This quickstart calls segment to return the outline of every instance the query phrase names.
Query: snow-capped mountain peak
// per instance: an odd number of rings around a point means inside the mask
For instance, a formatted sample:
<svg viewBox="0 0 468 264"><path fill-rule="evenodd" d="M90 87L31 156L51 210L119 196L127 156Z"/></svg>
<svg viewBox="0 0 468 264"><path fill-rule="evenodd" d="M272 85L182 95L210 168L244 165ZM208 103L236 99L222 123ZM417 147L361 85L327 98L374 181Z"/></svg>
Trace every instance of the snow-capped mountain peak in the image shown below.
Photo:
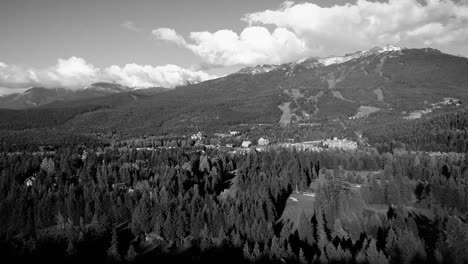
<svg viewBox="0 0 468 264"><path fill-rule="evenodd" d="M261 73L266 73L271 71L277 68L279 66L277 65L272 65L262 64L264 65L260 65L249 67L244 68L238 71L238 73L243 74L249 74L253 75Z"/></svg>
<svg viewBox="0 0 468 264"><path fill-rule="evenodd" d="M353 54L345 55L346 56L331 57L320 59L319 60L320 63L326 66L334 64L340 64L354 59L366 57L372 55L374 55L389 52L397 52L403 50L399 47L398 47L391 45L387 45L383 46L378 46L368 50L357 52Z"/></svg>
<svg viewBox="0 0 468 264"><path fill-rule="evenodd" d="M380 53L384 52L393 51L401 51L402 49L403 48L391 45L384 45L386 46L376 47Z"/></svg>
<svg viewBox="0 0 468 264"><path fill-rule="evenodd" d="M335 64L340 64L355 59L367 57L372 55L376 55L384 53L397 52L401 51L403 49L397 46L389 45L383 46L377 46L368 50L363 51L359 51L351 54L347 54L343 56L333 56L324 58L310 57L306 57L295 62L287 64L290 68L294 69L298 65L309 69L322 66L327 66ZM276 69L284 69L284 65L273 65L264 64L248 67L243 68L236 73L241 74L245 74L254 75L269 72Z"/></svg>

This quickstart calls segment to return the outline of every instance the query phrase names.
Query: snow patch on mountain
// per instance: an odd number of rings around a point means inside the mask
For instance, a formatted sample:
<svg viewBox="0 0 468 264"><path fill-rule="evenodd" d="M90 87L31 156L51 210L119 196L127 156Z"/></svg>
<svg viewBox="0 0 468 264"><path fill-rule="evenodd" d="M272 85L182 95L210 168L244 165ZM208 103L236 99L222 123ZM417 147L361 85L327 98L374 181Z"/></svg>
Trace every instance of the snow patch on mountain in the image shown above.
<svg viewBox="0 0 468 264"><path fill-rule="evenodd" d="M337 64L345 63L345 62L356 59L366 57L371 55L375 55L388 52L395 52L403 50L399 47L398 47L391 45L386 45L379 47L375 47L369 50L357 52L353 54L343 56L339 57L331 57L320 59L319 60L320 63L326 66Z"/></svg>
<svg viewBox="0 0 468 264"><path fill-rule="evenodd" d="M292 75L297 65L310 69L322 66L327 66L335 64L339 64L344 63L351 60L367 57L372 55L376 55L384 53L389 53L398 52L402 50L402 48L391 45L381 46L375 47L371 49L350 54L343 56L336 56L324 58L310 57L306 57L297 61L288 64L278 65L268 65L266 64L243 68L236 73L241 74L246 74L253 75L270 72L270 71L278 69L281 70L289 70L286 76L292 76Z"/></svg>
<svg viewBox="0 0 468 264"><path fill-rule="evenodd" d="M253 75L257 74L270 72L278 67L278 65L258 65L256 66L243 68L237 73L242 74L248 74Z"/></svg>

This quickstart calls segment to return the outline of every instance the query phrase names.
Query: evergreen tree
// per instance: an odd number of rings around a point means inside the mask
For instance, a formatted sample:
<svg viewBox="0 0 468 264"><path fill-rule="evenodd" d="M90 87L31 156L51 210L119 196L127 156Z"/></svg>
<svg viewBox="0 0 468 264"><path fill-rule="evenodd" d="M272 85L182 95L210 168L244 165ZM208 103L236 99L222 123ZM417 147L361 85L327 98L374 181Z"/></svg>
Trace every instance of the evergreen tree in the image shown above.
<svg viewBox="0 0 468 264"><path fill-rule="evenodd" d="M304 254L304 250L301 248L300 247L299 256L299 262L302 264L307 264L307 260Z"/></svg>
<svg viewBox="0 0 468 264"><path fill-rule="evenodd" d="M68 256L72 256L76 254L76 251L73 241L69 239L68 242L68 243L67 247L66 252Z"/></svg>
<svg viewBox="0 0 468 264"><path fill-rule="evenodd" d="M447 246L455 263L463 263L468 261L468 224L462 222L458 217L454 216L450 216L447 221L447 225L445 233L447 238L446 241Z"/></svg>
<svg viewBox="0 0 468 264"><path fill-rule="evenodd" d="M107 251L107 255L112 259L116 261L120 261L120 255L118 251L118 239L117 230L114 228L113 227L112 234L111 245Z"/></svg>
<svg viewBox="0 0 468 264"><path fill-rule="evenodd" d="M131 243L127 252L126 259L127 261L132 262L134 261L137 255L137 254L132 244Z"/></svg>
<svg viewBox="0 0 468 264"><path fill-rule="evenodd" d="M384 254L381 252L377 250L376 244L375 240L372 239L369 244L369 246L366 251L366 259L369 264L377 264L384 263L382 264L388 263L388 261Z"/></svg>
<svg viewBox="0 0 468 264"><path fill-rule="evenodd" d="M388 232L386 240L385 249L387 253L387 254L391 255L392 252L395 246L396 241L397 239L396 234L393 229L394 228L390 228Z"/></svg>
<svg viewBox="0 0 468 264"><path fill-rule="evenodd" d="M362 250L358 252L355 258L356 263L364 263L366 260L366 254L362 251L364 250Z"/></svg>
<svg viewBox="0 0 468 264"><path fill-rule="evenodd" d="M252 259L255 261L259 260L261 256L261 253L259 245L257 242L255 242L254 247L252 253Z"/></svg>
<svg viewBox="0 0 468 264"><path fill-rule="evenodd" d="M339 261L340 259L340 257L338 253L336 248L335 247L332 242L328 242L325 248L326 250L327 259L330 261Z"/></svg>
<svg viewBox="0 0 468 264"><path fill-rule="evenodd" d="M348 235L344 229L343 228L341 222L339 218L336 218L335 221L334 225L333 232L332 236L334 237L338 237L339 239L344 240L348 239Z"/></svg>
<svg viewBox="0 0 468 264"><path fill-rule="evenodd" d="M252 255L251 255L249 246L247 242L244 244L243 251L243 255L245 260L250 261L252 260Z"/></svg>

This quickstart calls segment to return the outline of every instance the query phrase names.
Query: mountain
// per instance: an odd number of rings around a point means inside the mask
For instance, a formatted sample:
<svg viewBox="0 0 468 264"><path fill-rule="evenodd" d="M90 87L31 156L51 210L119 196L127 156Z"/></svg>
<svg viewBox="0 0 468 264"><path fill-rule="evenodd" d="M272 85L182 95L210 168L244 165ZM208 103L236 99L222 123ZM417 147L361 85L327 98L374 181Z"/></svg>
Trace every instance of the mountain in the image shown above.
<svg viewBox="0 0 468 264"><path fill-rule="evenodd" d="M92 91L96 92L99 91L107 93L113 93L129 91L133 90L133 89L128 87L117 84L101 82L97 82L99 83L94 83L84 88L84 90Z"/></svg>
<svg viewBox="0 0 468 264"><path fill-rule="evenodd" d="M0 97L0 108L13 109L22 109L36 107L58 101L66 101L92 98L97 97L106 96L117 93L132 91L134 89L117 84L100 82L98 83L94 83L82 89L73 90L62 88L52 88L54 89L39 87L34 87L29 89L22 93L16 93ZM161 91L160 88L154 88L158 91Z"/></svg>
<svg viewBox="0 0 468 264"><path fill-rule="evenodd" d="M265 72L240 70L237 74L248 74L255 78L259 75L269 75L284 76L276 86L282 93L282 103L279 107L283 113L281 120L285 123L292 121L312 121L318 118L361 118L378 111L395 114L410 113L414 111L423 111L432 108L436 105L455 105L460 101L466 101L468 94L467 86L468 80L468 59L442 53L437 50L428 48L420 49L403 49L389 45L338 57L318 58L306 58L293 63L271 67L260 66L269 70ZM444 104L450 97L452 103Z"/></svg>
<svg viewBox="0 0 468 264"><path fill-rule="evenodd" d="M41 111L62 111L72 108L76 110L52 125L57 128L80 132L119 130L130 134L156 134L169 132L186 133L199 129L214 130L242 124L307 124L318 123L323 124L341 122L346 126L368 122L383 123L389 120L402 120L426 116L433 112L463 108L468 98L468 59L443 53L432 48L414 49L403 49L392 46L383 46L342 56L325 58L305 58L295 62L278 65L262 65L245 68L231 75L208 81L153 93L143 90L117 92L107 96L54 102L40 106ZM29 118L31 111L21 111L16 115L18 120ZM99 86L101 90L116 90L114 86ZM7 128L8 124L4 122L0 127ZM0 121L3 114L0 110Z"/></svg>
<svg viewBox="0 0 468 264"><path fill-rule="evenodd" d="M50 89L39 87L33 87L21 93L10 94L10 95L0 97L0 108L16 109L20 109L32 107L49 103L53 101L58 100L61 98L65 98L72 94L72 91L64 89L59 88L55 89Z"/></svg>

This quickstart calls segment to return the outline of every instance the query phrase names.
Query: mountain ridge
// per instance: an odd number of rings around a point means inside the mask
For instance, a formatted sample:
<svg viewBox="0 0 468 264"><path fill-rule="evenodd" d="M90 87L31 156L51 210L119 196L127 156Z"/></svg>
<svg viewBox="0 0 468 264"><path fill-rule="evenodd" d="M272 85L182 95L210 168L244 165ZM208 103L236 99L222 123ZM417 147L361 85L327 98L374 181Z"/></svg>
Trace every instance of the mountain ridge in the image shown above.
<svg viewBox="0 0 468 264"><path fill-rule="evenodd" d="M169 88L162 88L158 87L141 89L142 88L132 88L114 83L97 82L89 85L81 89L71 89L58 87L56 88L32 87L21 93L16 93L5 95L0 97L0 108L9 109L24 109L37 107L60 101L73 101L83 99L88 99L107 96L118 93L122 93L134 91L140 91L144 92L149 89L153 90L146 93L155 93L167 90Z"/></svg>
<svg viewBox="0 0 468 264"><path fill-rule="evenodd" d="M263 65L267 70L255 74L235 73L216 79L157 92L150 89L128 91L86 100L58 101L40 106L41 109L64 109L87 106L86 111L53 126L62 129L80 131L106 131L113 129L130 133L158 133L173 131L184 133L203 128L209 130L246 124L283 124L345 122L364 123L370 121L383 122L390 119L401 120L414 111L422 111L447 98L453 98L460 101L460 105L446 105L444 109L461 108L468 99L468 59L443 53L433 49L415 49L389 50L381 52L365 53L366 56L353 56L364 52L349 54L353 58L342 62L328 65L319 64L313 59L279 65L270 70L268 66Z"/></svg>

